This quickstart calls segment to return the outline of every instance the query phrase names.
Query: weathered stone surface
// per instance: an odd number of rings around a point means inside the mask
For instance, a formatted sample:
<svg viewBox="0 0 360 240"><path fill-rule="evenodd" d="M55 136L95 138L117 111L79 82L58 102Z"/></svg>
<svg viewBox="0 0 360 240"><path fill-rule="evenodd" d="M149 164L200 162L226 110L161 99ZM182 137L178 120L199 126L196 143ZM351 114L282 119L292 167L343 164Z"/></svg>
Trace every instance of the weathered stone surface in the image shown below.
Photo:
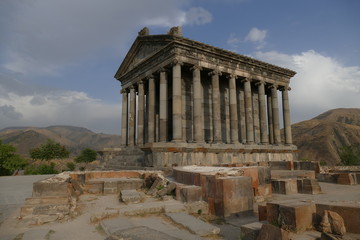
<svg viewBox="0 0 360 240"><path fill-rule="evenodd" d="M271 161L269 162L271 170L292 170L292 163L289 161Z"/></svg>
<svg viewBox="0 0 360 240"><path fill-rule="evenodd" d="M92 223L96 223L102 221L102 220L110 218L119 216L119 210L115 209L111 209L103 212L92 214L90 218L90 222Z"/></svg>
<svg viewBox="0 0 360 240"><path fill-rule="evenodd" d="M328 213L328 218L331 230L331 233L339 235L343 235L346 233L346 229L345 227L343 218L338 214L336 212L330 211L324 211Z"/></svg>
<svg viewBox="0 0 360 240"><path fill-rule="evenodd" d="M33 197L42 197L61 196L67 196L68 194L68 182L50 182L38 181L40 182L35 182L33 185Z"/></svg>
<svg viewBox="0 0 360 240"><path fill-rule="evenodd" d="M321 188L317 180L313 179L297 179L297 185L298 193L309 194L317 194L321 193Z"/></svg>
<svg viewBox="0 0 360 240"><path fill-rule="evenodd" d="M125 203L127 204L134 203L138 203L142 201L145 197L144 193L136 191L137 190L121 190L120 195L120 200Z"/></svg>
<svg viewBox="0 0 360 240"><path fill-rule="evenodd" d="M123 230L121 230L117 231L110 236L105 239L108 240L136 240L146 240L150 239L167 240L178 240L180 239L171 236L162 232L143 226L138 226L140 227L135 227Z"/></svg>
<svg viewBox="0 0 360 240"><path fill-rule="evenodd" d="M194 202L201 201L202 199L202 189L201 187L192 185L190 186L184 185L186 186L182 186L179 191L179 197L180 198L176 197L183 202Z"/></svg>
<svg viewBox="0 0 360 240"><path fill-rule="evenodd" d="M198 201L196 202L191 202L185 203L186 211L191 214L199 214L199 215L203 214L207 215L209 212L209 207L207 202L203 201Z"/></svg>
<svg viewBox="0 0 360 240"><path fill-rule="evenodd" d="M273 196L272 195L272 185L270 184L265 184L263 185L259 185L256 193L256 196L269 197Z"/></svg>
<svg viewBox="0 0 360 240"><path fill-rule="evenodd" d="M257 240L288 240L289 238L289 233L286 231L280 228L270 224L263 224L259 233Z"/></svg>
<svg viewBox="0 0 360 240"><path fill-rule="evenodd" d="M166 213L166 216L170 217L173 221L179 224L188 229L192 232L198 234L196 235L204 236L215 235L220 233L220 229L210 224L204 222L190 215L183 213Z"/></svg>
<svg viewBox="0 0 360 240"><path fill-rule="evenodd" d="M270 167L264 166L260 166L256 169L258 169L258 177L259 185L271 184L271 172Z"/></svg>
<svg viewBox="0 0 360 240"><path fill-rule="evenodd" d="M50 232L49 231L48 229L33 229L35 230L30 230L25 232L22 238L22 240L44 240L46 239L46 235Z"/></svg>
<svg viewBox="0 0 360 240"><path fill-rule="evenodd" d="M304 178L315 179L316 176L315 171L309 170L273 170L272 169L271 174L272 179L282 179L295 178L293 179L300 178Z"/></svg>
<svg viewBox="0 0 360 240"><path fill-rule="evenodd" d="M357 178L355 173L339 173L337 180L337 182L338 184L351 185L357 184Z"/></svg>
<svg viewBox="0 0 360 240"><path fill-rule="evenodd" d="M124 169L140 169L145 166L145 154L140 148L136 147L125 147L127 148L122 148L114 150L106 149L102 151L101 152L101 160L103 164L105 169L117 170Z"/></svg>
<svg viewBox="0 0 360 240"><path fill-rule="evenodd" d="M158 195L160 196L164 196L170 194L176 189L176 183L173 182L169 182L166 187L158 191Z"/></svg>
<svg viewBox="0 0 360 240"><path fill-rule="evenodd" d="M267 221L271 224L279 226L279 204L274 202L268 202L266 205L266 207Z"/></svg>
<svg viewBox="0 0 360 240"><path fill-rule="evenodd" d="M166 184L166 180L162 178L158 177L153 183L150 189L149 189L147 193L148 195L152 195L156 194L158 190L162 189Z"/></svg>
<svg viewBox="0 0 360 240"><path fill-rule="evenodd" d="M286 194L293 194L297 193L297 180L295 179L273 179L272 182L272 189L273 193Z"/></svg>
<svg viewBox="0 0 360 240"><path fill-rule="evenodd" d="M266 203L259 203L258 206L258 219L259 221L263 221L267 220L267 208Z"/></svg>
<svg viewBox="0 0 360 240"><path fill-rule="evenodd" d="M342 236L337 236L330 233L322 232L321 235L320 240L341 240L343 239Z"/></svg>
<svg viewBox="0 0 360 240"><path fill-rule="evenodd" d="M243 225L239 228L241 228L241 235L243 239L250 240L256 240L260 232L261 228L263 224L264 223L257 222L253 222L255 223L251 223Z"/></svg>
<svg viewBox="0 0 360 240"><path fill-rule="evenodd" d="M216 215L221 216L229 216L232 214L236 213L249 211L253 209L253 197L254 199L253 191L251 183L252 181L250 177L240 176L235 177L221 177L216 179L215 205L215 211Z"/></svg>
<svg viewBox="0 0 360 240"><path fill-rule="evenodd" d="M103 193L104 183L103 181L90 181L85 183L84 188L85 192L93 194L101 194Z"/></svg>
<svg viewBox="0 0 360 240"><path fill-rule="evenodd" d="M330 210L330 211L338 213L344 220L344 224L347 232L352 233L360 234L360 206L357 204L345 204L325 203L316 203L316 225L319 226L323 216L325 210Z"/></svg>
<svg viewBox="0 0 360 240"><path fill-rule="evenodd" d="M307 203L296 202L288 204L279 204L279 215L278 220L279 226L284 229L296 232L304 231L312 228L313 224L313 216L315 213L315 203Z"/></svg>

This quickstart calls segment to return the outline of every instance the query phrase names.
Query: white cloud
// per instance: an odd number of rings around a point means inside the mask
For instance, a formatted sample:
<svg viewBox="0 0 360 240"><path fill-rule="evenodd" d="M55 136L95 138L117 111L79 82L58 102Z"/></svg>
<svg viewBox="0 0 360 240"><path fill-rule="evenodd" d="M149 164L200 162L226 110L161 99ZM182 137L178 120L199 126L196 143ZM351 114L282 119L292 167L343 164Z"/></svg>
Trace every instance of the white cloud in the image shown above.
<svg viewBox="0 0 360 240"><path fill-rule="evenodd" d="M298 73L291 80L292 91L290 93L290 101L292 108L293 122L304 120L314 117L324 111L335 108L348 107L360 108L360 66L345 66L333 58L321 54L313 50L309 50L300 54L289 55L273 51L271 52L257 52L254 56L262 60L295 70Z"/></svg>
<svg viewBox="0 0 360 240"><path fill-rule="evenodd" d="M77 65L86 59L98 59L99 55L112 53L117 56L136 35L134 34L144 26L167 27L181 25L196 25L208 23L212 20L211 13L202 8L194 8L186 9L189 5L189 0L182 1L172 0L140 0L136 1L130 0L109 0L105 1L91 0L60 0L31 0L14 3L11 1L5 0L4 10L0 10L0 22L7 22L0 37L1 43L0 50L5 56L2 66L11 71L26 74L57 75L64 67Z"/></svg>
<svg viewBox="0 0 360 240"><path fill-rule="evenodd" d="M6 97L0 96L0 129L11 126L33 126L42 127L56 124L61 125L69 125L86 127L99 132L116 133L120 133L121 104L110 104L98 99L91 98L84 92L55 89L40 89L39 91L29 88L28 92L19 92L14 88L14 84L10 85L5 81L0 81L0 88L9 93ZM25 86L19 82L21 88Z"/></svg>
<svg viewBox="0 0 360 240"><path fill-rule="evenodd" d="M227 43L232 49L236 49L240 46L239 45L242 41L237 37L236 36L234 33L231 33L229 38L228 38Z"/></svg>
<svg viewBox="0 0 360 240"><path fill-rule="evenodd" d="M186 16L185 24L190 25L200 25L204 24L209 23L212 21L212 14L208 11L203 8L199 7L194 7L192 8L191 8L187 11L185 16Z"/></svg>
<svg viewBox="0 0 360 240"><path fill-rule="evenodd" d="M253 27L245 38L245 41L247 41L259 43L264 42L265 39L267 34L267 30L261 30L255 27L254 28Z"/></svg>

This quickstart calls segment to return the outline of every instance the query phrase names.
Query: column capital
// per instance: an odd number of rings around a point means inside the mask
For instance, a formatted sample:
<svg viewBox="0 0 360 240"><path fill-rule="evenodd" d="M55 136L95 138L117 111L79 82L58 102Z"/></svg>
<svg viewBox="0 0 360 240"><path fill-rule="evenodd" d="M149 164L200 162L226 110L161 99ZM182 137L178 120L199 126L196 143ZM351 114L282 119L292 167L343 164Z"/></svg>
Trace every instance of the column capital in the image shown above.
<svg viewBox="0 0 360 240"><path fill-rule="evenodd" d="M130 91L126 88L124 88L120 90L121 95L122 94L127 93Z"/></svg>
<svg viewBox="0 0 360 240"><path fill-rule="evenodd" d="M255 86L265 85L265 82L262 80L258 81L255 83Z"/></svg>
<svg viewBox="0 0 360 240"><path fill-rule="evenodd" d="M291 88L288 86L282 86L278 89L281 91L286 91L284 90L291 91Z"/></svg>
<svg viewBox="0 0 360 240"><path fill-rule="evenodd" d="M216 75L220 76L223 74L217 69L215 69L207 74L210 76Z"/></svg>
<svg viewBox="0 0 360 240"><path fill-rule="evenodd" d="M129 88L130 90L135 89L135 85L131 85Z"/></svg>
<svg viewBox="0 0 360 240"><path fill-rule="evenodd" d="M149 80L154 78L153 74L150 74L146 76L146 80Z"/></svg>
<svg viewBox="0 0 360 240"><path fill-rule="evenodd" d="M183 64L183 63L180 59L176 58L174 58L171 63L171 66L174 66L179 64L181 67Z"/></svg>
<svg viewBox="0 0 360 240"><path fill-rule="evenodd" d="M140 80L136 83L139 85L144 84L144 80Z"/></svg>
<svg viewBox="0 0 360 240"><path fill-rule="evenodd" d="M164 67L160 67L157 71L158 73L165 72L169 72L169 70Z"/></svg>
<svg viewBox="0 0 360 240"><path fill-rule="evenodd" d="M276 84L272 84L267 87L270 89L276 88L275 89L277 90L278 89L278 85Z"/></svg>
<svg viewBox="0 0 360 240"><path fill-rule="evenodd" d="M194 65L189 69L192 71L196 70L200 70L200 72L203 68L199 65L201 64L198 63Z"/></svg>
<svg viewBox="0 0 360 240"><path fill-rule="evenodd" d="M228 79L235 78L236 80L237 76L235 73L231 73L227 75L226 78Z"/></svg>
<svg viewBox="0 0 360 240"><path fill-rule="evenodd" d="M241 82L252 82L252 79L248 77L246 77L242 79Z"/></svg>

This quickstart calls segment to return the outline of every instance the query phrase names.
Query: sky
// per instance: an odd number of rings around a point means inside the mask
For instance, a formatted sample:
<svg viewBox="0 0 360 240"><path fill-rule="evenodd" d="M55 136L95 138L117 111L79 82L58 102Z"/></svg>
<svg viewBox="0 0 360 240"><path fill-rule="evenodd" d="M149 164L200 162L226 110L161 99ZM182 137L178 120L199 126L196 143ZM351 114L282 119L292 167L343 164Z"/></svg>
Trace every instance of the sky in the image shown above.
<svg viewBox="0 0 360 240"><path fill-rule="evenodd" d="M120 134L121 124L121 106L120 83L113 77L140 30L145 26L149 28L151 34L164 34L173 26L182 25L183 36L192 39L294 70L298 73L290 81L290 90L291 119L294 123L312 118L325 111L335 108L360 108L360 1L354 0L151 0L0 0L0 129L17 126L45 127L52 125L62 125L81 126L100 133Z"/></svg>

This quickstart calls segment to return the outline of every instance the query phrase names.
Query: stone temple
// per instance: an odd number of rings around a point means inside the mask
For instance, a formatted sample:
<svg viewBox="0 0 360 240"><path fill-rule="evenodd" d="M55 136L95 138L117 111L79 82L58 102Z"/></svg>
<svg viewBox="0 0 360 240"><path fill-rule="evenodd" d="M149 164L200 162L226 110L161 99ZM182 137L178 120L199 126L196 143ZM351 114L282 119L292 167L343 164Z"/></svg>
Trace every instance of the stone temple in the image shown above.
<svg viewBox="0 0 360 240"><path fill-rule="evenodd" d="M290 160L296 160L297 147L292 144L289 99L288 93L290 80L296 73L291 70L280 67L245 56L183 37L181 27L174 27L165 35L150 35L147 28L142 29L114 76L121 83L122 105L122 148L103 151L111 161L120 161L119 157L122 153L126 155L137 154L137 166L166 167L186 165L213 165ZM284 131L280 130L282 120Z"/></svg>

